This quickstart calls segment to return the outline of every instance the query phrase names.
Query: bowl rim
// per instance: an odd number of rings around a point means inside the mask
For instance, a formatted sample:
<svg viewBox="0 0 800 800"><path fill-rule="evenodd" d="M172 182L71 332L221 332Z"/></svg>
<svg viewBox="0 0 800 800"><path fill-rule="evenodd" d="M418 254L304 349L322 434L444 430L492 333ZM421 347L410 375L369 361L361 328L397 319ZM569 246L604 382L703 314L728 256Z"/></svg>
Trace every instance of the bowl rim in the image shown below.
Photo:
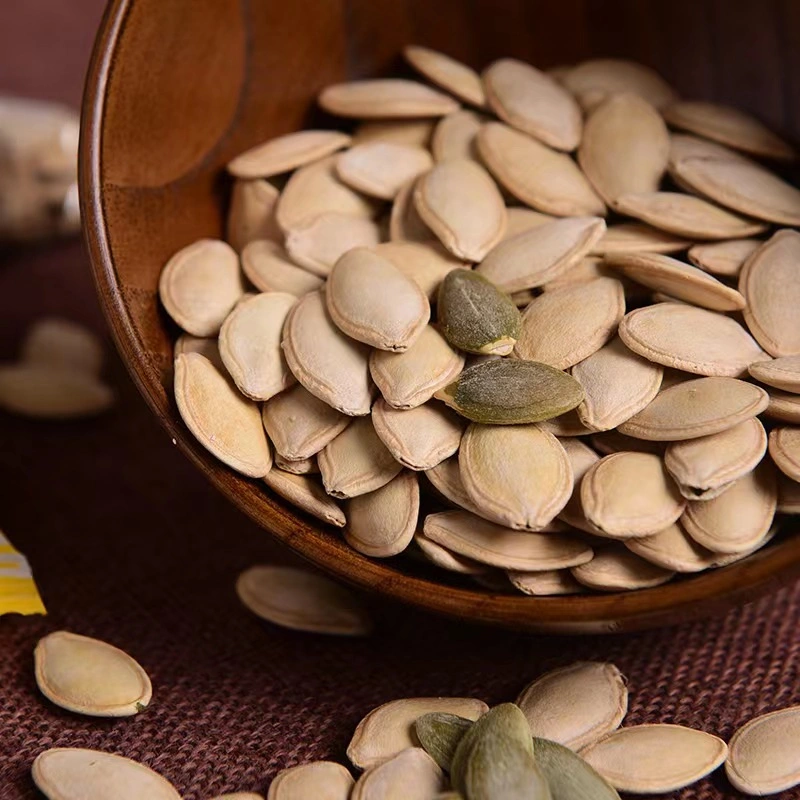
<svg viewBox="0 0 800 800"><path fill-rule="evenodd" d="M176 445L233 504L297 554L348 583L448 617L532 632L561 633L605 633L640 630L709 616L773 590L800 575L800 539L777 542L738 563L666 583L659 587L631 592L555 597L534 597L460 588L403 573L350 550L341 542L311 526L285 503L257 490L257 484L220 464L191 435L176 416L158 402L162 384L157 370L149 359L118 281L106 224L102 174L102 143L105 102L116 49L125 28L125 18L136 0L109 0L98 31L87 73L82 107L79 158L80 201L84 235L100 303L117 348L137 388Z"/></svg>

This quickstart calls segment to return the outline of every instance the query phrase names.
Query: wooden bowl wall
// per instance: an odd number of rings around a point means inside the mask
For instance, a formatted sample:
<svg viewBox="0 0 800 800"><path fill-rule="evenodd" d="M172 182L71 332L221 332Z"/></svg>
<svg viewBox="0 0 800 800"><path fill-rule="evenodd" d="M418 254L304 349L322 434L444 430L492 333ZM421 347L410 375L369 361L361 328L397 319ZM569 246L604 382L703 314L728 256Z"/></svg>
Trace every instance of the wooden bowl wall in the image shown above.
<svg viewBox="0 0 800 800"><path fill-rule="evenodd" d="M402 69L397 53L408 42L436 47L479 68L506 54L545 68L594 56L632 57L654 66L685 96L736 103L790 135L800 129L800 3L733 0L540 0L111 0L100 29L86 84L81 149L81 196L86 234L100 297L118 346L143 396L180 447L230 500L299 554L346 581L437 612L512 628L557 632L608 632L669 624L716 612L773 588L800 573L800 538L785 539L741 563L650 590L627 594L550 598L503 595L437 582L437 574L409 563L370 560L349 549L338 531L326 529L268 494L263 484L236 475L197 444L180 419L172 395L172 343L178 333L157 302L158 274L169 256L198 237L222 237L227 186L222 167L235 154L270 137L302 127L318 117L313 100L323 86L343 79L379 75Z"/></svg>

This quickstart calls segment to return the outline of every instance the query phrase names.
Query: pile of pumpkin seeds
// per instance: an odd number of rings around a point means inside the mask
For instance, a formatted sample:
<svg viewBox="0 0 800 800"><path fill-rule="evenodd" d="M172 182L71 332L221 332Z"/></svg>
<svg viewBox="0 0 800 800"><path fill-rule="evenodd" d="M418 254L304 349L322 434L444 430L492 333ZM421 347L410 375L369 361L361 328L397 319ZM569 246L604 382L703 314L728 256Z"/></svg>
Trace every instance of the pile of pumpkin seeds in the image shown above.
<svg viewBox="0 0 800 800"><path fill-rule="evenodd" d="M775 711L751 720L737 731L729 744L708 732L668 723L621 726L628 707L627 681L615 665L607 663L579 662L542 675L524 689L515 702L492 707L475 698L427 697L393 700L369 712L357 726L346 752L359 776L356 780L343 765L324 760L282 770L271 783L266 800L395 800L619 800L618 791L640 794L660 794L683 788L707 776L724 763L729 780L738 790L751 795L769 794L800 785L800 755L795 744L800 733L800 706ZM43 638L35 649L36 680L47 699L74 713L102 717L130 716L144 710L152 696L149 676L131 656L105 642L61 631ZM37 786L49 800L102 800L113 795L118 800L179 800L180 794L165 778L139 763L108 752L59 747L41 752L31 768ZM214 799L264 800L258 793L239 792Z"/></svg>
<svg viewBox="0 0 800 800"><path fill-rule="evenodd" d="M327 87L318 98L322 109L347 121L346 130L304 130L269 140L232 159L227 239L197 241L172 256L160 276L160 301L184 333L175 344L175 396L182 419L200 442L224 463L325 522L343 529L348 545L371 558L387 558L407 550L452 573L537 596L642 589L745 558L773 539L780 514L800 513L800 232L800 191L776 174L798 153L749 114L729 107L681 99L661 77L640 63L598 59L547 73L515 59L496 60L482 74L424 47L407 47L404 55L431 85L405 78L355 81Z"/></svg>

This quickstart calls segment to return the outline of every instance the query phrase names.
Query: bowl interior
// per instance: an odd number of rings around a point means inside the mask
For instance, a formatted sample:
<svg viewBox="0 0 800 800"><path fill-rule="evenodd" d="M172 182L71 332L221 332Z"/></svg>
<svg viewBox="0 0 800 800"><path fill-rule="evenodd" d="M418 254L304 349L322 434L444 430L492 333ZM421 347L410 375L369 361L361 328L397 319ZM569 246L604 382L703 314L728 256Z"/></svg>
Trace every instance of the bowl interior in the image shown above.
<svg viewBox="0 0 800 800"><path fill-rule="evenodd" d="M480 68L500 56L516 56L544 68L600 56L630 57L656 67L684 96L735 103L792 136L800 123L800 47L800 6L731 0L725 2L609 0L551 2L467 0L295 0L291 3L255 0L111 0L101 27L87 80L81 148L81 197L87 240L101 300L119 349L143 395L179 446L236 505L302 555L345 580L442 613L522 629L565 632L621 631L672 623L707 614L751 598L800 573L800 539L786 537L741 563L652 589L628 594L549 598L504 595L454 582L406 559L372 561L352 551L337 532L295 512L260 483L237 476L199 446L180 420L172 395L172 343L178 333L156 300L159 271L172 253L200 237L221 237L228 186L222 167L235 154L270 137L308 125L331 123L314 110L314 98L323 86L343 79L406 72L398 55L405 43L428 44Z"/></svg>

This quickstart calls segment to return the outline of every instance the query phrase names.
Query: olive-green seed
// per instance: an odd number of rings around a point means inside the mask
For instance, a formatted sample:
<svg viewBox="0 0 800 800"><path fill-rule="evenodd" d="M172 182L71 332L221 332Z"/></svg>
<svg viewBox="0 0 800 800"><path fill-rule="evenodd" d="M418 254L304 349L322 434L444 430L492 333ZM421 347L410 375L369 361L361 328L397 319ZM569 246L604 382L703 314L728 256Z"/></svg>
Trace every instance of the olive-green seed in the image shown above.
<svg viewBox="0 0 800 800"><path fill-rule="evenodd" d="M573 751L563 745L544 739L533 737L534 756L536 763L548 782L552 800L620 800L619 794L592 767Z"/></svg>
<svg viewBox="0 0 800 800"><path fill-rule="evenodd" d="M432 712L419 717L415 723L415 732L419 742L425 750L442 769L449 772L452 760L459 743L466 732L472 726L473 721L459 716L442 712Z"/></svg>
<svg viewBox="0 0 800 800"><path fill-rule="evenodd" d="M489 424L509 424L532 423L554 418L578 406L584 400L584 391L580 384L569 374L545 364L531 361L499 359L477 364L462 371L457 379L434 395L471 421Z"/></svg>
<svg viewBox="0 0 800 800"><path fill-rule="evenodd" d="M439 289L437 306L439 327L450 344L464 351L482 354L508 355L512 351L521 331L521 315L513 300L480 274L469 270L452 270L443 280Z"/></svg>

